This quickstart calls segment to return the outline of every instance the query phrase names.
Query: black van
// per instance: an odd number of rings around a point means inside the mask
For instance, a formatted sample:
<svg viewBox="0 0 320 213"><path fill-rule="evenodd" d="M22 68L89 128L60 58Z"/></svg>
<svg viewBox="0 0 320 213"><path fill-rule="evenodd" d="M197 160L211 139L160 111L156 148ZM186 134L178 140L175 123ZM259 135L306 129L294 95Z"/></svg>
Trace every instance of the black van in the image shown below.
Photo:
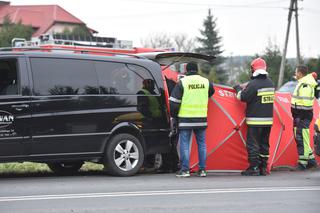
<svg viewBox="0 0 320 213"><path fill-rule="evenodd" d="M170 151L169 126L169 121L163 80L159 64L147 59L118 56L103 56L83 54L33 51L5 51L0 53L0 162L15 162L30 161L47 163L51 170L58 172L78 171L85 161L92 161L104 164L112 174L120 176L128 176L137 173L143 164L145 157L156 153L166 153Z"/></svg>

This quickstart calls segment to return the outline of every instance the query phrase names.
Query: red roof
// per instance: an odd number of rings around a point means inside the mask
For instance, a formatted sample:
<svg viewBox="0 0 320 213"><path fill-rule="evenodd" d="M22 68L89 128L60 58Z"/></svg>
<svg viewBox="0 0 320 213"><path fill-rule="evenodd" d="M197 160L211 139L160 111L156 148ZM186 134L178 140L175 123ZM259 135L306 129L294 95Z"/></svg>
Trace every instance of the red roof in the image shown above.
<svg viewBox="0 0 320 213"><path fill-rule="evenodd" d="M74 24L85 25L85 23L62 8L57 5L35 5L29 6L23 5L15 6L7 4L4 5L0 5L0 24L2 23L5 16L8 15L10 16L12 22L17 23L20 19L24 25L31 25L38 30L32 36L38 36L45 33L54 23L65 23Z"/></svg>

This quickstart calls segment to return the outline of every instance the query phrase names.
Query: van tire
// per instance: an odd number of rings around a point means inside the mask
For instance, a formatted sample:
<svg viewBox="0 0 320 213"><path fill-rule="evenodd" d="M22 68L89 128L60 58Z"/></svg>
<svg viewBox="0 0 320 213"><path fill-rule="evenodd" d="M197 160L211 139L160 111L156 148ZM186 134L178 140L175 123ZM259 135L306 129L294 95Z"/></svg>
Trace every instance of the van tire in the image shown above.
<svg viewBox="0 0 320 213"><path fill-rule="evenodd" d="M122 134L124 133L113 136L107 144L105 155L105 167L107 168L111 175L118 176L131 176L135 174L139 171L143 164L144 158L144 151L140 141L134 136L130 134Z"/></svg>
<svg viewBox="0 0 320 213"><path fill-rule="evenodd" d="M78 161L76 162L71 162L51 163L47 163L48 167L54 172L60 174L70 174L78 172L79 170L82 166L84 162L82 161Z"/></svg>

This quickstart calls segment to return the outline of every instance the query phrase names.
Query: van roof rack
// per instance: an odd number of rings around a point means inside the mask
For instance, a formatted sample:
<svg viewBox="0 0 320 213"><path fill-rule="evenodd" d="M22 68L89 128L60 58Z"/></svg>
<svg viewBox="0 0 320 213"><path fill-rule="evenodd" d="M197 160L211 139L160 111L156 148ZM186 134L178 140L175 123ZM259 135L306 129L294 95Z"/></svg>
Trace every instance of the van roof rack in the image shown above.
<svg viewBox="0 0 320 213"><path fill-rule="evenodd" d="M113 55L124 56L128 56L140 59L149 59L147 57L132 54L113 52L113 51L93 50L86 50L74 48L63 48L35 47L3 47L5 48L0 48L0 52L7 51L42 51L47 52L56 51L60 51L64 52L68 51L74 53L87 54L94 53L98 53L95 55L106 56Z"/></svg>

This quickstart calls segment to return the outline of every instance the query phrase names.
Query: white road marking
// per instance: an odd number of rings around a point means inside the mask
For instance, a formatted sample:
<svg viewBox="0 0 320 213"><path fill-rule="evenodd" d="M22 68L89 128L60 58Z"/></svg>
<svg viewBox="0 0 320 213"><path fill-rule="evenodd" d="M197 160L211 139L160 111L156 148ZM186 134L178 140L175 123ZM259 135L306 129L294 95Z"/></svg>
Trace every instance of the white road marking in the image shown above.
<svg viewBox="0 0 320 213"><path fill-rule="evenodd" d="M235 193L244 193L267 192L285 192L308 191L320 191L320 186L309 186L305 187L276 187L242 188L235 188L213 189L203 189L181 190L174 190L152 191L144 191L122 192L98 193L69 194L61 194L43 195L21 196L4 197L0 197L0 202L23 201L48 200L70 199L89 198L117 197L124 197L147 196L151 196L174 195L179 195L202 194L212 194Z"/></svg>

